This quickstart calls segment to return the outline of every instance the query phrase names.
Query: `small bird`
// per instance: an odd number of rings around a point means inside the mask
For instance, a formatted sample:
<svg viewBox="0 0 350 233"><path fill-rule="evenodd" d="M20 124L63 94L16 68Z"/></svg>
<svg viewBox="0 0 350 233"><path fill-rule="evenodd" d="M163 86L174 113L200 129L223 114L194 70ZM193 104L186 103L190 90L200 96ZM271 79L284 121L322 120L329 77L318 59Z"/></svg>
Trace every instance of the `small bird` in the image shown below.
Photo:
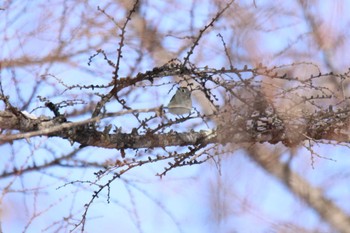
<svg viewBox="0 0 350 233"><path fill-rule="evenodd" d="M180 87L176 92L170 101L167 107L170 113L177 115L189 114L191 112L192 106L191 94L190 90L186 87Z"/></svg>

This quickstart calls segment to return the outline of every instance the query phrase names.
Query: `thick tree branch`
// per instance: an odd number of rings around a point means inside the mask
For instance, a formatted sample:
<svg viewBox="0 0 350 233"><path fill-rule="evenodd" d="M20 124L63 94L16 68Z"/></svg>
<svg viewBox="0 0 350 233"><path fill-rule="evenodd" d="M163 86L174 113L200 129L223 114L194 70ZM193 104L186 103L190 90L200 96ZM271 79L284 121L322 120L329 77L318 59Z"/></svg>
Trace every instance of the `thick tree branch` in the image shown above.
<svg viewBox="0 0 350 233"><path fill-rule="evenodd" d="M305 140L334 140L340 142L350 142L349 137L346 130L349 119L349 111L345 110L336 113L325 111L321 111L308 117L309 122L299 119L293 121L300 122L298 126L295 122L292 129L287 128L290 122L280 120L276 120L276 115L265 116L247 115L243 118L230 120L228 113L222 114L218 113L216 117L220 119L221 124L214 130L204 130L197 132L192 131L184 133L171 132L167 133L154 133L150 130L143 134L138 133L137 130L127 133L122 133L120 129L111 134L108 130L104 132L99 131L94 128L89 126L93 123L100 121L102 117L97 117L77 122L66 122L59 117L51 119L45 118L32 118L23 114L20 112L14 113L10 111L0 111L0 127L3 129L14 129L25 133L0 135L0 141L11 141L23 138L29 138L35 136L55 136L68 139L72 142L77 142L85 146L93 146L107 148L123 149L130 148L134 149L139 148L150 148L171 146L202 145L207 145L213 143L225 144L228 143L259 143L268 142L272 144L281 143L291 147L299 144ZM156 108L152 109L130 110L107 114L103 117L118 116L129 113L139 112L150 112L154 111L161 112L161 108Z"/></svg>

